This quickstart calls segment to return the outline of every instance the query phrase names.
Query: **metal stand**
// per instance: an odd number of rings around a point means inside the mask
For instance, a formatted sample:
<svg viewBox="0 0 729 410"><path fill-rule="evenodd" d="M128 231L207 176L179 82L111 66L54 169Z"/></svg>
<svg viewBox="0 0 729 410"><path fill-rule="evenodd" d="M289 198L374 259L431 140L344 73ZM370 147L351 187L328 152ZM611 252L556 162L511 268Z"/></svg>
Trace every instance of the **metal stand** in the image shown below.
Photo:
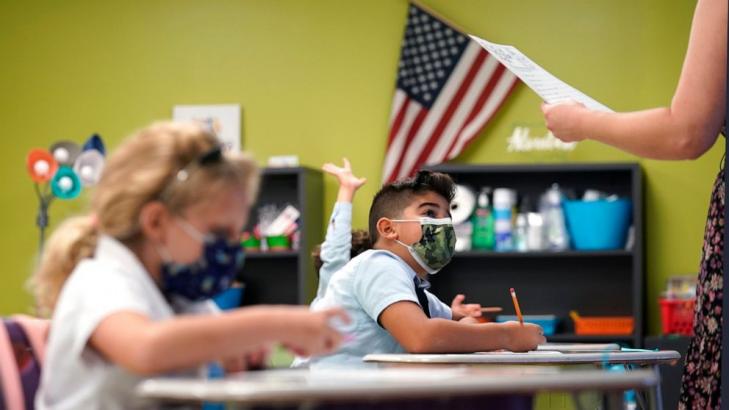
<svg viewBox="0 0 729 410"><path fill-rule="evenodd" d="M43 251L45 239L45 231L49 223L49 219L48 210L52 201L54 198L53 194L48 192L48 185L46 185L42 193L37 183L34 185L36 194L39 201L39 207L36 219L36 224L39 229L39 255L41 255Z"/></svg>

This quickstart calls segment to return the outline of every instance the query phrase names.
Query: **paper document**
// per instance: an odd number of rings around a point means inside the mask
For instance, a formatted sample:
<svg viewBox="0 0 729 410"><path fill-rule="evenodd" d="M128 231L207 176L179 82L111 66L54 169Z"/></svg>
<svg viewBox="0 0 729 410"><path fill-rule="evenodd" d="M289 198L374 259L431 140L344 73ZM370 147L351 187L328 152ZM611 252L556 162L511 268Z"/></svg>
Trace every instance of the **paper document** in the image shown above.
<svg viewBox="0 0 729 410"><path fill-rule="evenodd" d="M513 46L492 43L478 37L469 35L475 41L541 97L546 103L555 103L573 100L582 103L589 109L607 112L612 112L612 110L554 76L535 63Z"/></svg>

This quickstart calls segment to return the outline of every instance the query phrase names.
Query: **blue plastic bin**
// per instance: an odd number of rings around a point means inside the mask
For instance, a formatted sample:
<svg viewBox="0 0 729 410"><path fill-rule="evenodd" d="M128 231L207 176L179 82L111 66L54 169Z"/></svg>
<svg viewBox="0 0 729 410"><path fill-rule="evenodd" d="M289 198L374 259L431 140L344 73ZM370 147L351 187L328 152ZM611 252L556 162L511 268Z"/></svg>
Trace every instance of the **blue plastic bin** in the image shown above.
<svg viewBox="0 0 729 410"><path fill-rule="evenodd" d="M242 301L244 287L241 285L235 285L218 294L213 297L213 301L217 304L220 309L224 310L228 310L236 308L240 306Z"/></svg>
<svg viewBox="0 0 729 410"><path fill-rule="evenodd" d="M632 201L628 199L618 199L616 200L577 201L564 200L563 205L567 226L574 248L578 250L607 250L624 248L631 221L632 209Z"/></svg>
<svg viewBox="0 0 729 410"><path fill-rule="evenodd" d="M550 336L555 334L559 320L556 315L523 315L524 322L536 324L542 327L545 336ZM496 322L501 323L511 321L519 321L516 315L498 315L496 318Z"/></svg>

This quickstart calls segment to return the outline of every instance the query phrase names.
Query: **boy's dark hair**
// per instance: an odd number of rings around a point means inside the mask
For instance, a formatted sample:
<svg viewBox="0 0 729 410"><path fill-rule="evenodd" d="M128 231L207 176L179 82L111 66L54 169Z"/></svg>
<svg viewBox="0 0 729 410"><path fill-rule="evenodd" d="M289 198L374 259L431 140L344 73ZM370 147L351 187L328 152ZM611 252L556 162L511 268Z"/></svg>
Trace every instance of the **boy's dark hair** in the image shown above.
<svg viewBox="0 0 729 410"><path fill-rule="evenodd" d="M398 218L404 209L412 202L414 195L420 195L429 192L433 192L443 197L450 205L455 193L455 184L449 175L442 173L425 170L421 170L413 177L386 184L380 189L373 199L369 213L369 228L370 240L373 246L379 238L377 231L377 222L381 217L392 218Z"/></svg>
<svg viewBox="0 0 729 410"><path fill-rule="evenodd" d="M354 258L363 252L372 248L368 231L361 229L354 229L352 232L350 258ZM316 272L318 276L323 263L320 257L321 249L321 244L317 244L312 251L312 256Z"/></svg>

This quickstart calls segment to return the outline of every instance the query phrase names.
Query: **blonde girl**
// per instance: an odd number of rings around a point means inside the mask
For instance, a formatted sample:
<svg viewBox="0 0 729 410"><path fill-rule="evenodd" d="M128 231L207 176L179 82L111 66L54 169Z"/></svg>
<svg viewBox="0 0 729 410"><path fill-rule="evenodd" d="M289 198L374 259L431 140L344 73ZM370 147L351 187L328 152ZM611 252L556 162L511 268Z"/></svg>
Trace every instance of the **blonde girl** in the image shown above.
<svg viewBox="0 0 729 410"><path fill-rule="evenodd" d="M341 342L341 335L328 324L335 318L348 320L338 309L315 313L304 307L262 306L243 308L224 313L215 312L207 298L227 287L244 260L237 238L244 227L257 190L259 174L253 160L244 154L222 153L216 138L194 123L155 123L128 138L112 155L93 194L90 214L65 221L50 238L38 269L31 280L40 310L53 315L46 361L36 402L37 409L125 409L145 406L133 397L133 388L144 376L193 371L207 362L243 357L277 341L298 353L318 354L331 351Z"/></svg>

